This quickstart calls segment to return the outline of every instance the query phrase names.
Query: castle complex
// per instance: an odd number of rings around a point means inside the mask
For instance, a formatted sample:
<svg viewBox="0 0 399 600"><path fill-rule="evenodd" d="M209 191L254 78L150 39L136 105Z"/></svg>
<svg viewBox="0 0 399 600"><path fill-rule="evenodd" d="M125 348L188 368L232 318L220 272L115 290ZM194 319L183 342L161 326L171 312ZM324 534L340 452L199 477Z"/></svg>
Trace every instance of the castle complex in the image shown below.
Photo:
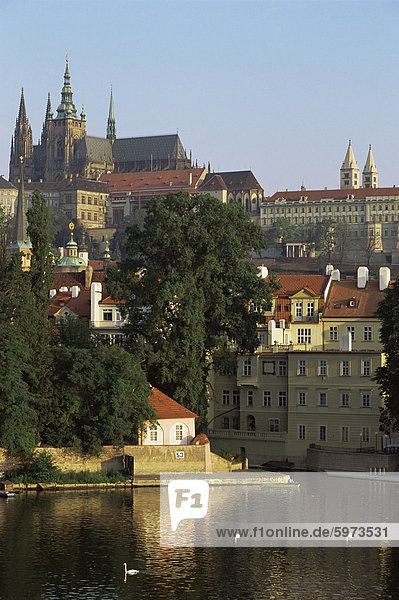
<svg viewBox="0 0 399 600"><path fill-rule="evenodd" d="M191 167L191 159L188 159L178 134L168 135L120 139L116 138L116 127L112 91L111 95L106 137L102 138L86 135L86 117L83 107L79 116L74 102L69 67L67 60L64 76L64 83L61 93L61 101L54 116L49 93L48 97L45 118L39 143L34 146L32 131L27 115L24 94L22 89L18 115L11 145L9 178L11 182L18 182L20 156L24 158L25 177L35 182L54 182L77 176L96 180L103 174L144 171L153 171L187 169Z"/></svg>

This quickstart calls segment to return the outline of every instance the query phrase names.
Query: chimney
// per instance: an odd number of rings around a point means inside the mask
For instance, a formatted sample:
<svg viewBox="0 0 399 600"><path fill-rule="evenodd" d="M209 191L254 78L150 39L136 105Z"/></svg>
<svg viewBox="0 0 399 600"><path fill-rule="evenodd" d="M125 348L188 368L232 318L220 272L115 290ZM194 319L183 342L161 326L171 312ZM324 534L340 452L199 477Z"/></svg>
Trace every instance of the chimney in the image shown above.
<svg viewBox="0 0 399 600"><path fill-rule="evenodd" d="M49 297L52 298L56 295L57 292L56 289L50 289L49 293Z"/></svg>
<svg viewBox="0 0 399 600"><path fill-rule="evenodd" d="M258 267L258 277L265 279L268 275L268 268L265 266L263 265Z"/></svg>
<svg viewBox="0 0 399 600"><path fill-rule="evenodd" d="M362 266L358 268L357 273L357 288L362 289L366 288L367 282L369 278L369 271L367 267L363 266Z"/></svg>
<svg viewBox="0 0 399 600"><path fill-rule="evenodd" d="M326 277L327 276L331 276L331 274L334 269L333 265L331 264L327 264L325 270Z"/></svg>
<svg viewBox="0 0 399 600"><path fill-rule="evenodd" d="M280 319L279 321L279 325L280 329L285 329L285 319Z"/></svg>
<svg viewBox="0 0 399 600"><path fill-rule="evenodd" d="M390 281L390 276L391 276L389 267L385 266L384 267L380 267L379 272L379 290L382 291L386 289L389 285Z"/></svg>
<svg viewBox="0 0 399 600"><path fill-rule="evenodd" d="M100 312L99 303L102 298L102 286L101 282L93 282L91 285L91 290L90 294L91 300L91 324L95 324L95 323L100 321Z"/></svg>
<svg viewBox="0 0 399 600"><path fill-rule="evenodd" d="M192 184L192 172L189 172L188 175L188 185L191 186Z"/></svg>
<svg viewBox="0 0 399 600"><path fill-rule="evenodd" d="M60 286L59 292L67 292L69 291L68 288L69 287L63 286L61 288Z"/></svg>
<svg viewBox="0 0 399 600"><path fill-rule="evenodd" d="M79 286L76 285L71 287L72 298L77 298L79 296L80 290Z"/></svg>
<svg viewBox="0 0 399 600"><path fill-rule="evenodd" d="M340 281L340 273L339 269L333 269L331 272L331 279L334 281Z"/></svg>

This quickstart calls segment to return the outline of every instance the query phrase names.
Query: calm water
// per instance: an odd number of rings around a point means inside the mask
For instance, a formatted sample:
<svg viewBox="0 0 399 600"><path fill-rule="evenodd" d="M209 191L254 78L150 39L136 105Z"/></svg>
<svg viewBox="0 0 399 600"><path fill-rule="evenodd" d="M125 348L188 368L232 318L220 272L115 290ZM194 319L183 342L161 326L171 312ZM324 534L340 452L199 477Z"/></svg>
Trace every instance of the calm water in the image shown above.
<svg viewBox="0 0 399 600"><path fill-rule="evenodd" d="M319 549L205 548L163 549L159 547L159 489L139 489L134 491L64 492L21 495L13 499L0 500L0 600L127 599L200 599L225 600L242 599L337 600L342 599L355 600L399 598L399 548L325 548ZM129 567L145 571L124 583L122 564L126 561Z"/></svg>

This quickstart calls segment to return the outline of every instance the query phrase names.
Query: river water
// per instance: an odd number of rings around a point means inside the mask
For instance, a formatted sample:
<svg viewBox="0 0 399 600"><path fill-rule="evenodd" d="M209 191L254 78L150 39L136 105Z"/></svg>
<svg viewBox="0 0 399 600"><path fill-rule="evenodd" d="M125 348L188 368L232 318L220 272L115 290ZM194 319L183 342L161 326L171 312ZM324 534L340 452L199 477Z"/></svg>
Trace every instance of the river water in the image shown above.
<svg viewBox="0 0 399 600"><path fill-rule="evenodd" d="M159 548L159 488L128 490L50 492L21 494L11 499L0 499L0 600L89 600L160 599L261 600L265 599L312 600L382 600L399 598L399 548ZM124 581L123 562L143 572Z"/></svg>

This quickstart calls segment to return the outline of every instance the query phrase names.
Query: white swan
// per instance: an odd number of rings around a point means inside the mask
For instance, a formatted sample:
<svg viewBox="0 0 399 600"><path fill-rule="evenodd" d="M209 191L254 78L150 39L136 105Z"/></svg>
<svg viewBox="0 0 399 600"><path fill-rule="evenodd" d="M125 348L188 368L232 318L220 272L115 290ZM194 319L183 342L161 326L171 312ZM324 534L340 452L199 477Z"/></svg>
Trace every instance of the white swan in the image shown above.
<svg viewBox="0 0 399 600"><path fill-rule="evenodd" d="M134 569L127 570L127 563L124 563L125 575L126 578L126 575L135 575L139 573L139 571Z"/></svg>

